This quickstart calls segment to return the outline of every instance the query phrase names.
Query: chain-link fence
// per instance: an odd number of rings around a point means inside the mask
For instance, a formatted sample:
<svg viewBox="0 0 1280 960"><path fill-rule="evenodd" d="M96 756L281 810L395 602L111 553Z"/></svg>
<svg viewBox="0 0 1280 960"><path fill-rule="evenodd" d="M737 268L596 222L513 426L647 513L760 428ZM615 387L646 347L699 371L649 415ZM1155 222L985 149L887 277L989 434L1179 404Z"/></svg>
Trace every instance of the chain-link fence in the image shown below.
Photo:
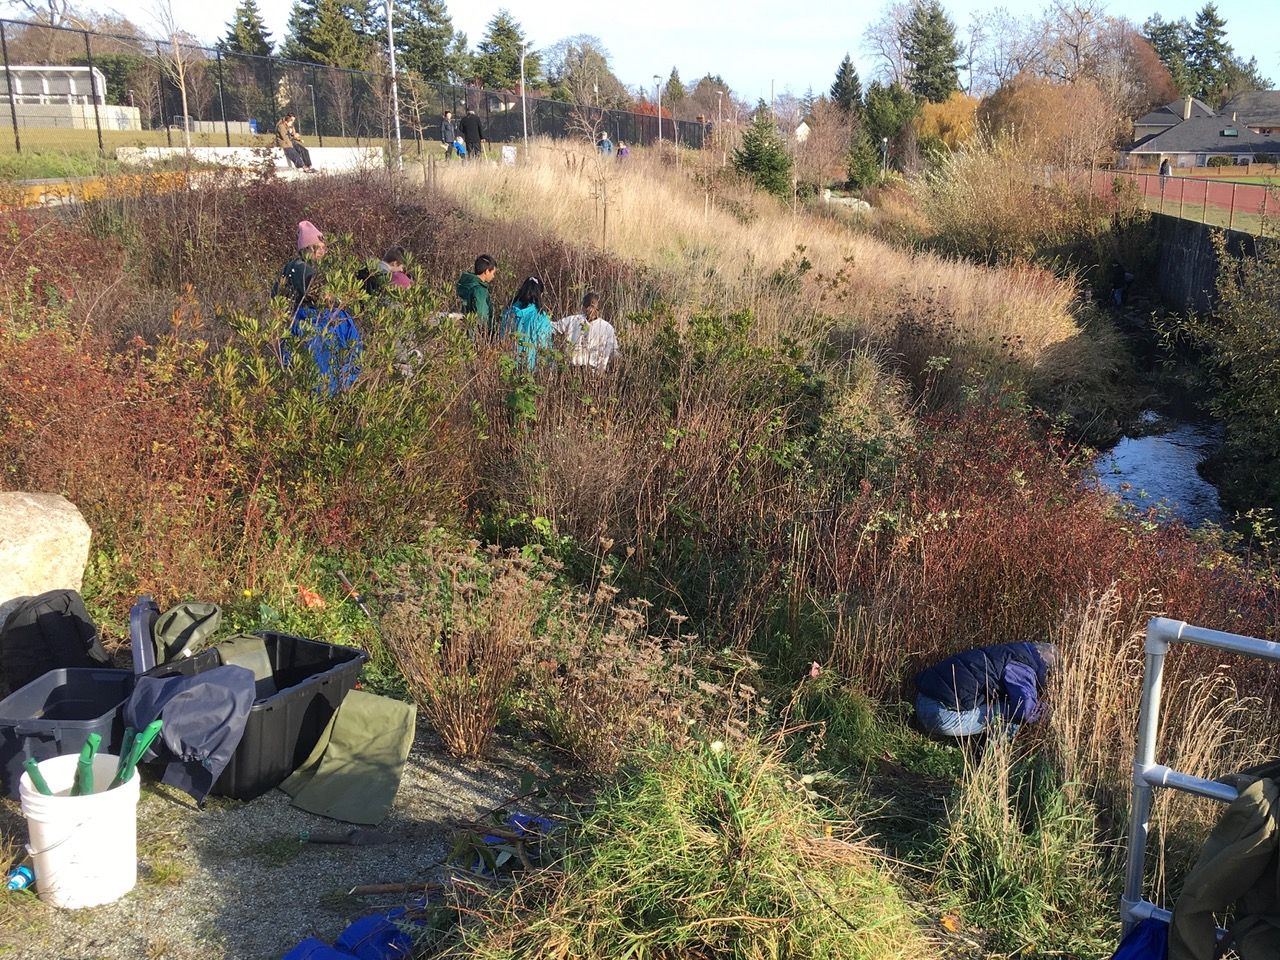
<svg viewBox="0 0 1280 960"><path fill-rule="evenodd" d="M341 69L271 57L242 56L217 49L159 40L0 20L0 96L12 136L0 136L0 152L54 150L112 156L120 146L270 146L278 120L292 112L298 129L313 146L385 146L393 136L391 79L388 73ZM401 135L406 153L439 143L442 113L449 109L457 117L474 108L491 143L516 140L525 134L524 100L516 93L491 91L479 87L428 83L402 74L399 81ZM614 140L647 145L660 138L700 149L711 132L708 124L640 114L528 97L527 135L560 138L608 134Z"/></svg>
<svg viewBox="0 0 1280 960"><path fill-rule="evenodd" d="M1129 170L1075 170L1066 175L1074 187L1104 201L1131 200L1148 211L1260 236L1280 236L1280 166L1255 164L1250 166L1212 168L1189 170L1179 168L1167 175Z"/></svg>

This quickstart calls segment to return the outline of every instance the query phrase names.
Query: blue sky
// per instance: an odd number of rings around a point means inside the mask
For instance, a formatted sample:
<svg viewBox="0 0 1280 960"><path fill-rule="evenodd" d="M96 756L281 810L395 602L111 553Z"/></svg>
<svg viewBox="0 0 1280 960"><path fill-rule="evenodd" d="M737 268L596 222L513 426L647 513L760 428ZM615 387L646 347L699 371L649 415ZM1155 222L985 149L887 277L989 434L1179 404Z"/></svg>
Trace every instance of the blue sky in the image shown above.
<svg viewBox="0 0 1280 960"><path fill-rule="evenodd" d="M772 80L780 93L787 89L799 95L811 86L818 92L827 87L844 52L851 52L865 77L872 63L860 47L864 28L879 14L880 3L789 3L784 0L715 0L648 0L639 3L614 0L503 0L537 46L546 46L567 35L583 33L598 35L613 55L616 72L627 85L646 84L651 90L654 73L666 76L674 65L687 82L708 72L720 74L744 99L768 98ZM1280 14L1276 0L1218 0L1219 11L1227 20L1230 40L1239 54L1257 57L1263 74L1280 82ZM222 34L236 0L174 0L181 25L201 39L211 40ZM1168 3L1157 0L1111 0L1109 12L1140 23L1157 8L1168 19L1193 16L1203 0ZM963 28L974 13L1002 5L1016 13L1034 14L1046 4L1041 0L943 0L953 19ZM456 27L466 32L473 46L496 7L469 0L453 0L448 4ZM82 6L116 9L144 27L153 24L154 0L90 0ZM258 0L277 39L283 35L291 0Z"/></svg>

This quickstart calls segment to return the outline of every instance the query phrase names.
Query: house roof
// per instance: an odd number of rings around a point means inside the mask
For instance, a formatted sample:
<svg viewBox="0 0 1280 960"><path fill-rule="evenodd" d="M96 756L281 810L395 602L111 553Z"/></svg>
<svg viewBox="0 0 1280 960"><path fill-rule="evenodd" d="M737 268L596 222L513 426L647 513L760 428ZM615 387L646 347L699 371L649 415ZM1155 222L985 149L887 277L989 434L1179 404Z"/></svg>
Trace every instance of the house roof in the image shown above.
<svg viewBox="0 0 1280 960"><path fill-rule="evenodd" d="M1246 92L1238 94L1225 104L1220 111L1220 116L1229 117L1235 115L1237 124L1280 126L1280 90L1263 90Z"/></svg>
<svg viewBox="0 0 1280 960"><path fill-rule="evenodd" d="M1133 153L1175 154L1180 153L1222 153L1226 154L1249 153L1280 153L1280 133L1262 134L1250 131L1242 114L1232 123L1228 112L1226 116L1193 117L1135 143L1128 150ZM1236 129L1236 136L1223 136L1223 129Z"/></svg>
<svg viewBox="0 0 1280 960"><path fill-rule="evenodd" d="M1183 121L1185 101L1180 99L1153 110L1135 121L1135 126L1161 126L1170 127ZM1198 99L1192 97L1192 118L1199 117L1210 117L1215 114L1208 106Z"/></svg>

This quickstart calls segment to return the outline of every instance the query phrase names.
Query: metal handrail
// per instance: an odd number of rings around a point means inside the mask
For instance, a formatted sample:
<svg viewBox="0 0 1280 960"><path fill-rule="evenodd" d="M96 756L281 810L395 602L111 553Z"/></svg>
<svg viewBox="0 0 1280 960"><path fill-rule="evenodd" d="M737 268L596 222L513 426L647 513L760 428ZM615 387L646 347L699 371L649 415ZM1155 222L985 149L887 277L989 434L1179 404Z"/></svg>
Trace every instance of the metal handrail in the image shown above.
<svg viewBox="0 0 1280 960"><path fill-rule="evenodd" d="M1226 784L1182 773L1157 762L1155 757L1165 657L1173 643L1189 643L1252 657L1280 661L1280 643L1199 627L1166 618L1154 618L1148 623L1145 645L1145 669L1134 763L1128 854L1124 888L1121 899L1121 918L1125 934L1141 919L1154 918L1169 923L1172 913L1155 905L1142 897L1146 853L1154 791L1157 787L1176 790L1227 803L1237 800L1238 790Z"/></svg>

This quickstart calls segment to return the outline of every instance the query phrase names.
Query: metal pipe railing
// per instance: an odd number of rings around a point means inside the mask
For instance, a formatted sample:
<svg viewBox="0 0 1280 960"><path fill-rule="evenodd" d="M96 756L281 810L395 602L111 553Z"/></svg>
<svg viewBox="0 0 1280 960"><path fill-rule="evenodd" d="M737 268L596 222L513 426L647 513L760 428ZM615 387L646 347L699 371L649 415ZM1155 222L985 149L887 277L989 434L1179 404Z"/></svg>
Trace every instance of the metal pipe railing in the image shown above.
<svg viewBox="0 0 1280 960"><path fill-rule="evenodd" d="M1280 661L1280 643L1199 627L1166 618L1154 618L1148 623L1145 645L1146 659L1134 762L1129 834L1129 846L1121 905L1121 918L1125 934L1139 921L1151 916L1169 923L1171 913L1142 898L1146 853L1154 791L1157 787L1177 790L1228 804L1238 798L1238 791L1230 785L1180 772L1155 761L1165 660L1172 643L1189 643L1251 657Z"/></svg>

